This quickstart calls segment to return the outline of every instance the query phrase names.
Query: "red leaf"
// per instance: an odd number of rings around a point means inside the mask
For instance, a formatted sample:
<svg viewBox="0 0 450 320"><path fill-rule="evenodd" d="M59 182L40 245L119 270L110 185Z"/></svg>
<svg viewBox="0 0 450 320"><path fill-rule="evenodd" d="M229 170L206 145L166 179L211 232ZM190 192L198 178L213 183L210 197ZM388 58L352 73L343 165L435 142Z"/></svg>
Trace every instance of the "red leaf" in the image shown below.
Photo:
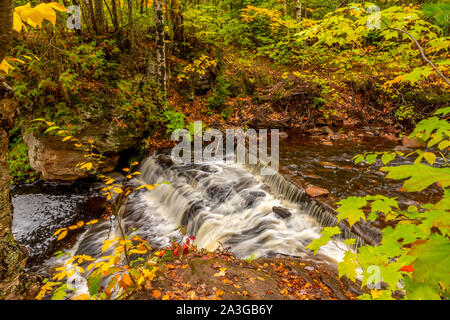
<svg viewBox="0 0 450 320"><path fill-rule="evenodd" d="M400 271L409 272L413 272L414 270L413 266L409 265L405 265L407 266L403 266L400 270Z"/></svg>
<svg viewBox="0 0 450 320"><path fill-rule="evenodd" d="M182 249L183 247L183 255L187 255L189 251L189 247L185 244L184 243Z"/></svg>

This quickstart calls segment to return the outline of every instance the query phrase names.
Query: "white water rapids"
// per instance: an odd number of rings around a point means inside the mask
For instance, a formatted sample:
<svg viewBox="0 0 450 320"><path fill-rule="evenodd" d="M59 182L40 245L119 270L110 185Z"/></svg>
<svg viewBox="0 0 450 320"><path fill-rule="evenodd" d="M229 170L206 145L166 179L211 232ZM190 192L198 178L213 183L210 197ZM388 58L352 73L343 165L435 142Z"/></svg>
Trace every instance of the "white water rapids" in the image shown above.
<svg viewBox="0 0 450 320"><path fill-rule="evenodd" d="M196 237L195 244L200 248L214 250L220 247L229 248L238 258L259 257L273 257L279 255L295 256L304 259L319 259L304 248L313 240L319 237L323 226L335 225L337 219L306 196L303 192L277 174L272 176L258 176L256 167L250 168L237 164L216 163L212 164L174 164L167 154L158 154L150 157L144 162L139 170L142 174L135 179L135 184L160 184L153 190L143 189L133 192L121 210L123 227L127 235L137 234L148 241L153 248L159 248L169 245L172 239L181 240L181 235L177 228L186 224L188 234ZM105 221L92 226L81 234L69 253L74 254L84 254L96 257L110 254L109 250L101 253L102 241L114 238L117 234L115 222ZM341 240L334 240L319 249L320 261L334 264L342 260L345 252L348 248ZM88 274L75 274L68 281L77 289L77 293L87 292L86 278ZM47 266L57 266L65 263L67 256L48 260ZM346 235L353 236L347 230Z"/></svg>

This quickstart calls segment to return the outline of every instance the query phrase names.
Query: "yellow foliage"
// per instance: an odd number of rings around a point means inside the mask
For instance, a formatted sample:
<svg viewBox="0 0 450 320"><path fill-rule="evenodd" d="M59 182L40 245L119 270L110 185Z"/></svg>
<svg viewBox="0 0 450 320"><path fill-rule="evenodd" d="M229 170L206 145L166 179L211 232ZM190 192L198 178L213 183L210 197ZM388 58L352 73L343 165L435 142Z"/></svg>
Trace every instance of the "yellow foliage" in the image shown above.
<svg viewBox="0 0 450 320"><path fill-rule="evenodd" d="M13 30L20 33L23 29L25 32L29 32L26 26L26 23L33 27L41 28L44 20L50 21L55 26L57 17L55 10L63 12L68 11L65 7L56 2L49 3L40 3L35 7L31 7L30 2L25 5L16 7L13 14ZM5 59L0 63L0 70L6 73L9 73L9 69L15 69L7 63Z"/></svg>
<svg viewBox="0 0 450 320"><path fill-rule="evenodd" d="M14 69L6 60L5 58L0 64L0 70L6 73L7 74L9 73L9 69Z"/></svg>

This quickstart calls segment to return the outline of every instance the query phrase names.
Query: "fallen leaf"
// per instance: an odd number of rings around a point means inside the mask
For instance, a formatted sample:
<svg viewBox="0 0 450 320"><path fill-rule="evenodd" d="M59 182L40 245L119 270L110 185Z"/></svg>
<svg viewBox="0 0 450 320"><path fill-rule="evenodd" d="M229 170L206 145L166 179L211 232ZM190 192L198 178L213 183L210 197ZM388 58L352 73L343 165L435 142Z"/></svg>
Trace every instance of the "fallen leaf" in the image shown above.
<svg viewBox="0 0 450 320"><path fill-rule="evenodd" d="M156 299L159 299L160 298L162 294L160 290L153 290L152 296Z"/></svg>

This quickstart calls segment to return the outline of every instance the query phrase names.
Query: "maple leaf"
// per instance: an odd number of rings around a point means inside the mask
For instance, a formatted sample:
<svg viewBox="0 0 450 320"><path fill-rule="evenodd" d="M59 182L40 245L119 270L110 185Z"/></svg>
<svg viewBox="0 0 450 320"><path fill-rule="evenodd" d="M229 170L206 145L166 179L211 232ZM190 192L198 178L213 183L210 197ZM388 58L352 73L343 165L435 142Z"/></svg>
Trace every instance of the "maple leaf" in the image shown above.
<svg viewBox="0 0 450 320"><path fill-rule="evenodd" d="M416 257L415 261L411 264L414 269L413 278L416 282L436 283L440 284L446 289L450 284L450 272L448 268L450 264L450 242L447 237L434 234L427 241L414 246L409 250L408 254Z"/></svg>
<svg viewBox="0 0 450 320"><path fill-rule="evenodd" d="M320 247L325 245L330 241L332 236L340 233L341 232L339 228L340 227L324 227L322 233L322 237L319 238L312 241L306 248L310 250L314 251L314 254L317 254Z"/></svg>
<svg viewBox="0 0 450 320"><path fill-rule="evenodd" d="M120 286L125 290L130 286L132 285L132 280L129 274L128 273L124 273L121 278L120 282Z"/></svg>
<svg viewBox="0 0 450 320"><path fill-rule="evenodd" d="M337 217L339 221L346 218L350 226L351 226L358 221L365 218L365 215L362 208L367 205L367 199L364 197L358 197L352 196L338 202L337 204L342 205L336 210L338 213Z"/></svg>

